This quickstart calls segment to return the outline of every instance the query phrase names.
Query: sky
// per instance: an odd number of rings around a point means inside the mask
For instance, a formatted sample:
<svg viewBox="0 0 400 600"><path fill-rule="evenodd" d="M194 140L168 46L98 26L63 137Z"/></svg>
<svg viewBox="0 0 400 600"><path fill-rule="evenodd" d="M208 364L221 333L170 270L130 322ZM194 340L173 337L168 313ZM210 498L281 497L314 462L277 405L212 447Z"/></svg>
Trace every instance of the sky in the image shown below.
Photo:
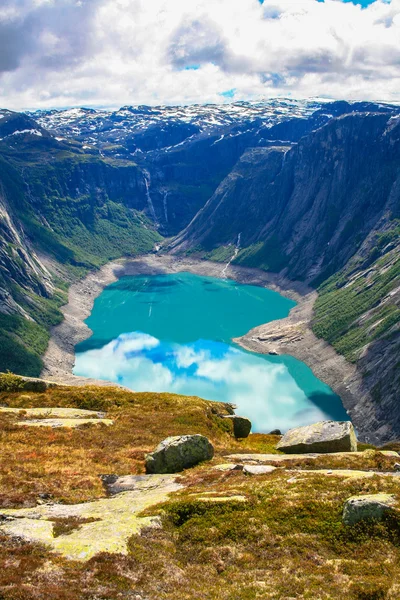
<svg viewBox="0 0 400 600"><path fill-rule="evenodd" d="M400 101L400 0L159 0L0 0L0 106L13 110L78 106L109 107L140 104L171 104L213 103L280 97L306 98L311 97Z"/></svg>

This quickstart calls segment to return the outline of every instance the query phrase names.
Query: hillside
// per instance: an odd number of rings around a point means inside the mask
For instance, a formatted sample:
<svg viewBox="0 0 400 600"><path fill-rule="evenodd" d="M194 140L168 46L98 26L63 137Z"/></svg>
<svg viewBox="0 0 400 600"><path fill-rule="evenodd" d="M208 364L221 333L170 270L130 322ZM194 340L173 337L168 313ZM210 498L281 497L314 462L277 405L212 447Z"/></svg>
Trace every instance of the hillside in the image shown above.
<svg viewBox="0 0 400 600"><path fill-rule="evenodd" d="M360 453L298 458L277 454L278 435L250 435L248 439L235 440L225 420L215 416L215 408L225 414L226 407L198 399L162 394L137 394L116 388L74 387L61 386L35 392L19 388L18 379L2 377L0 383L1 415L2 455L0 495L1 512L0 593L5 600L91 600L95 598L149 600L196 598L230 600L323 598L329 600L397 599L398 595L399 528L397 512L380 523L343 524L342 519L343 504L351 495L381 493L398 494L399 481L395 473L396 453L386 454L371 449ZM209 437L215 448L215 459L178 475L134 476L144 471L144 455L169 434L201 433ZM50 411L102 411L114 424L83 425L76 428L26 427L17 423L29 423L28 409L40 407L43 419L50 418ZM265 461L260 453L270 453L269 465L282 458L286 460L260 474L225 468L233 452L238 463L249 452ZM86 551L110 541L109 549L87 559L71 560L68 556L83 531ZM124 522L128 508L138 502L134 489L139 489L143 504L142 512ZM24 536L15 537L6 531L24 525ZM126 545L122 551L119 544L121 521ZM17 519L10 517L10 509L22 510ZM81 515L92 506L94 511L90 518ZM125 481L125 488L114 489L118 481Z"/></svg>
<svg viewBox="0 0 400 600"><path fill-rule="evenodd" d="M40 357L45 351L49 337L47 328L60 322L62 316L58 309L65 302L68 283L92 269L118 256L149 252L160 237L142 211L147 202L143 175L136 165L114 160L104 160L97 155L86 153L78 143L61 143L28 117L7 111L0 122L0 274L1 288L0 303L1 341L0 362L2 371L8 369L28 375L39 375L42 365Z"/></svg>

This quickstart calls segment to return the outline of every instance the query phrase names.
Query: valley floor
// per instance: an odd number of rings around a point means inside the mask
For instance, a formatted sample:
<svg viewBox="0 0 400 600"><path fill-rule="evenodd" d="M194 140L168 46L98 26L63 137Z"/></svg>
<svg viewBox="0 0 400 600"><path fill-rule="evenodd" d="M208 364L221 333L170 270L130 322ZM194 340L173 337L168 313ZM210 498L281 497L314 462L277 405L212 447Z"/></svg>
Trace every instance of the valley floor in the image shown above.
<svg viewBox="0 0 400 600"><path fill-rule="evenodd" d="M72 375L75 357L74 350L77 344L90 336L90 330L83 321L91 314L94 301L104 288L121 277L143 274L151 275L184 272L189 272L200 275L233 279L241 283L265 286L298 302L288 318L259 326L235 341L247 350L263 354L274 353L291 355L307 364L318 378L328 384L341 398L362 438L367 441L378 441L372 432L368 431L368 415L374 412L372 401L367 390L363 389L362 378L355 365L350 364L327 343L313 334L311 327L313 306L318 294L302 283L288 280L281 276L256 269L231 265L227 267L219 263L175 256L150 254L136 259L123 259L108 263L100 269L92 272L82 280L71 286L69 293L69 303L61 309L65 318L61 324L53 328L49 345L45 356L42 377L54 381L77 385L88 384L90 380ZM108 381L96 382L101 385L109 385Z"/></svg>

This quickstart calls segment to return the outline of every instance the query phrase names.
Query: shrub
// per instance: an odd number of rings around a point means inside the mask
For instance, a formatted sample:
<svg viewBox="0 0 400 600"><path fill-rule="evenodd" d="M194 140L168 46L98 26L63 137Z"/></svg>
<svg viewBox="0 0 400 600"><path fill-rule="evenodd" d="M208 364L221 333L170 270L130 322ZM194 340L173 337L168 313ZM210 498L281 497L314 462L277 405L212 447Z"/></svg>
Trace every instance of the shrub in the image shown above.
<svg viewBox="0 0 400 600"><path fill-rule="evenodd" d="M22 391L24 384L24 380L20 377L14 374L9 371L6 373L0 374L0 391L5 392L13 392Z"/></svg>

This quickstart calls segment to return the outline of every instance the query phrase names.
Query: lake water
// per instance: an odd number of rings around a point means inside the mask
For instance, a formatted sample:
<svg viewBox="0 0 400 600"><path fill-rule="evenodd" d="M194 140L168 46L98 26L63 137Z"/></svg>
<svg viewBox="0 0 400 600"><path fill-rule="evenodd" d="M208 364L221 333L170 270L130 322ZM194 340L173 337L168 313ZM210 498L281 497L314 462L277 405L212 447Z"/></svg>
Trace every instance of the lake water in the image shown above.
<svg viewBox="0 0 400 600"><path fill-rule="evenodd" d="M110 380L137 391L169 392L199 396L206 399L233 403L238 406L237 414L248 416L253 422L253 432L267 432L276 428L283 430L324 419L349 420L340 399L329 387L317 379L306 365L289 356L269 356L250 353L233 344L231 340L246 333L255 326L287 316L295 303L275 292L261 287L240 284L234 281L200 276L188 273L166 275L125 277L106 288L96 300L91 316L85 321L94 334L76 347L75 375Z"/></svg>

